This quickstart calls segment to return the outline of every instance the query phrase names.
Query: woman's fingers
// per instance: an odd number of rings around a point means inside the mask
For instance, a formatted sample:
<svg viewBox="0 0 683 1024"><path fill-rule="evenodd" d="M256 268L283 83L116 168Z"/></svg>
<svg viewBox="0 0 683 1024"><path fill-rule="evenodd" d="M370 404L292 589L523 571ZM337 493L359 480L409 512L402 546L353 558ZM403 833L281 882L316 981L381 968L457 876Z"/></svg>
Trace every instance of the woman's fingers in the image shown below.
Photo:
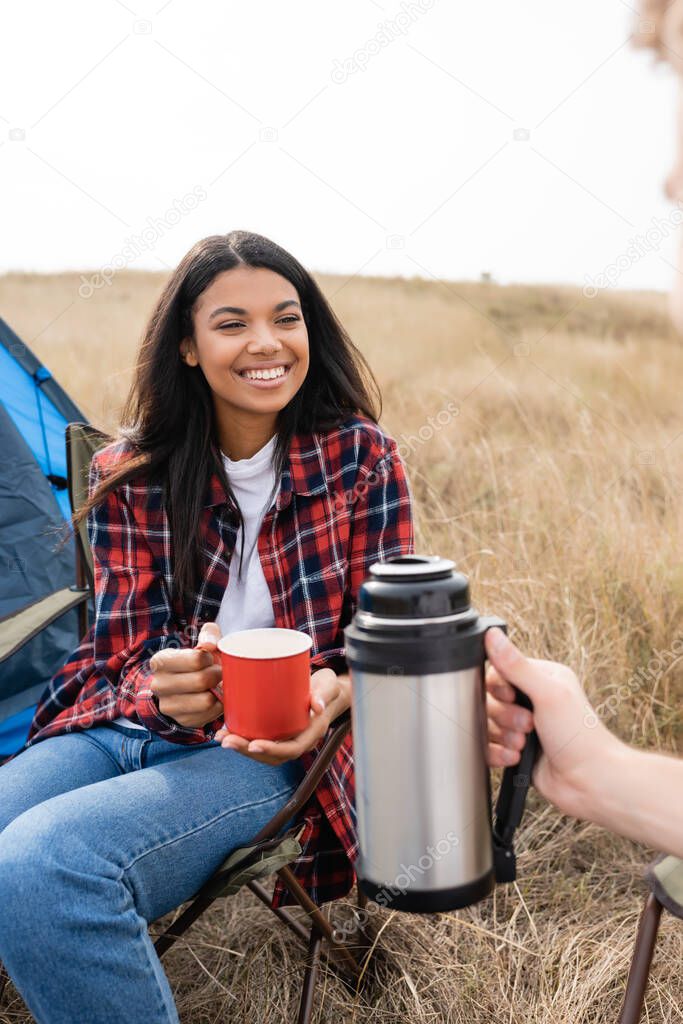
<svg viewBox="0 0 683 1024"><path fill-rule="evenodd" d="M196 649L207 651L211 654L212 659L215 664L221 665L221 655L217 648L218 641L221 639L221 631L216 623L205 623L199 634Z"/></svg>
<svg viewBox="0 0 683 1024"><path fill-rule="evenodd" d="M214 664L213 654L209 651L196 648L167 648L154 654L150 660L150 667L154 673L180 673L195 672Z"/></svg>
<svg viewBox="0 0 683 1024"><path fill-rule="evenodd" d="M221 745L226 748L236 750L241 753L246 754L250 741L236 734L230 733L224 727L218 731L222 734L221 739ZM218 738L218 733L215 737Z"/></svg>
<svg viewBox="0 0 683 1024"><path fill-rule="evenodd" d="M197 642L197 648L212 650L221 638L221 631L216 622L204 623L200 631Z"/></svg>
<svg viewBox="0 0 683 1024"><path fill-rule="evenodd" d="M164 696L182 694L198 694L211 691L212 687L216 688L222 679L222 671L220 665L214 665L212 661L208 666L200 670L181 673L160 672L154 676L150 683L150 688L156 693Z"/></svg>
<svg viewBox="0 0 683 1024"><path fill-rule="evenodd" d="M181 698L171 698L160 698L158 702L161 713L167 715L183 726L191 728L200 728L220 717L222 713L222 704L216 701L199 708L195 705L190 705Z"/></svg>
<svg viewBox="0 0 683 1024"><path fill-rule="evenodd" d="M256 752L275 759L278 763L300 757L305 751L310 749L327 731L328 724L326 718L316 717L312 719L309 727L292 740L282 741L254 740L248 745L248 753Z"/></svg>
<svg viewBox="0 0 683 1024"><path fill-rule="evenodd" d="M218 701L210 690L203 693L191 694L180 694L165 696L157 693L159 708L162 713L174 718L181 724L186 724L182 719L195 719L203 724L213 721L223 713L223 703Z"/></svg>
<svg viewBox="0 0 683 1024"><path fill-rule="evenodd" d="M222 703L217 701L213 693L209 690L198 693L186 693L163 695L153 688L153 692L159 699L160 709L163 701L163 709L169 709L164 712L173 715L175 710L184 713L207 713L218 708L222 711Z"/></svg>
<svg viewBox="0 0 683 1024"><path fill-rule="evenodd" d="M278 751L273 752L271 748L276 748L281 745L267 741L250 741L235 734L227 732L222 729L217 733L215 738L219 739L219 732L222 736L221 745L224 749L234 750L239 753L259 762L271 765L276 765L291 758Z"/></svg>
<svg viewBox="0 0 683 1024"><path fill-rule="evenodd" d="M273 741L261 739L248 740L226 731L224 727L216 733L215 739L220 739L222 747L234 750L270 764L278 764L301 756L304 752L312 747L326 732L328 725L326 718L315 716L311 721L311 725L305 730L291 740L281 741Z"/></svg>
<svg viewBox="0 0 683 1024"><path fill-rule="evenodd" d="M339 696L341 689L335 673L330 669L319 669L311 675L311 707L316 714L320 714Z"/></svg>

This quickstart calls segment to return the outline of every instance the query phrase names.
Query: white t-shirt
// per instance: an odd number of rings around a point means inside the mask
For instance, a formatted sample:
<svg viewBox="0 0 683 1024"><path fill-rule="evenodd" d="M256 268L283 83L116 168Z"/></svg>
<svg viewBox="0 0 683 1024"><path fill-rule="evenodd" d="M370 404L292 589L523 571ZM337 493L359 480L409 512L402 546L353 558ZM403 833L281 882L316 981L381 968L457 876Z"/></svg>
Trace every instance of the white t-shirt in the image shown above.
<svg viewBox="0 0 683 1024"><path fill-rule="evenodd" d="M244 553L240 580L238 581L239 558L242 541L242 527L238 530L235 547L231 560L228 584L222 599L216 620L222 635L242 629L270 627L275 623L271 598L259 557L257 541L263 519L271 502L275 500L273 493L275 478L272 460L277 438L276 433L264 446L249 459L234 461L223 455L223 460L230 483L244 520Z"/></svg>
<svg viewBox="0 0 683 1024"><path fill-rule="evenodd" d="M271 597L259 557L257 541L264 516L275 499L273 491L275 483L273 459L277 438L275 433L268 442L250 458L234 461L223 454L223 461L230 484L242 514L244 525L244 555L242 563L241 579L238 580L239 557L242 540L242 526L238 530L235 547L231 558L228 582L216 619L222 635L242 629L272 627L275 623ZM124 716L120 716L113 721L134 728L145 728Z"/></svg>

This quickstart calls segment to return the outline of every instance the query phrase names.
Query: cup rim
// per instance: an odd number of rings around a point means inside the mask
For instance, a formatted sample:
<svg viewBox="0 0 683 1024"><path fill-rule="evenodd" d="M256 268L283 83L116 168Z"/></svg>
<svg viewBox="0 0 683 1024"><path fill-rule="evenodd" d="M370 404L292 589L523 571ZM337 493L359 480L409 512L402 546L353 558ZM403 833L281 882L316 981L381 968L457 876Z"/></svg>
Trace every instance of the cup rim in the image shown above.
<svg viewBox="0 0 683 1024"><path fill-rule="evenodd" d="M257 627L249 629L238 630L221 637L217 644L217 649L224 654L245 660L279 660L299 655L311 649L313 643L312 638L302 631L281 627ZM229 642L246 635L252 636L256 634L270 634L274 632L291 635L293 644L296 637L298 641L295 649L282 654L256 653L248 653L226 650L226 646Z"/></svg>

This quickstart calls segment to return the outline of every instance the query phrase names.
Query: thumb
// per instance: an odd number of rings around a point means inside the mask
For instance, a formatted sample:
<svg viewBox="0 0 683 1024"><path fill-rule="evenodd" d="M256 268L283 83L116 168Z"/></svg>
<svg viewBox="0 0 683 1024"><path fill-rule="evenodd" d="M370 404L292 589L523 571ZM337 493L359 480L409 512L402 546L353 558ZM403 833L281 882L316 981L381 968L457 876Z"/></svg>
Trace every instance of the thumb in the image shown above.
<svg viewBox="0 0 683 1024"><path fill-rule="evenodd" d="M532 700L542 692L542 680L537 666L518 649L500 628L494 627L486 631L485 638L485 644L487 657L503 678L516 686Z"/></svg>
<svg viewBox="0 0 683 1024"><path fill-rule="evenodd" d="M217 623L213 622L207 622L202 625L198 638L197 645L198 647L206 643L209 643L215 645L221 637L221 632Z"/></svg>
<svg viewBox="0 0 683 1024"><path fill-rule="evenodd" d="M213 653L214 663L220 663L220 655L216 648L217 643L221 638L221 631L216 622L208 622L203 625L199 634L196 647L202 650L206 650Z"/></svg>

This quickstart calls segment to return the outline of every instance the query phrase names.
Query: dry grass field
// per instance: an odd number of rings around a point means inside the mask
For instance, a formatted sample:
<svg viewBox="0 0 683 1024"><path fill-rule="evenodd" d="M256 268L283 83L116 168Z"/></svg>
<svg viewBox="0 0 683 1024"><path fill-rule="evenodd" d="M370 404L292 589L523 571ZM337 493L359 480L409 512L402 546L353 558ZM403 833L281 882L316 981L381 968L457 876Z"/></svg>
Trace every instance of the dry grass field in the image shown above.
<svg viewBox="0 0 683 1024"><path fill-rule="evenodd" d="M417 505L417 551L451 557L470 578L476 607L506 617L514 636L530 654L566 660L576 669L608 725L635 745L682 752L683 668L670 649L683 629L683 344L668 326L663 295L618 293L586 299L578 288L319 276L321 286L380 381L384 400L383 427L401 442ZM640 873L653 852L561 816L533 794L519 841L519 882L476 907L448 915L419 917L379 910L380 931L363 994L354 1000L331 974L322 974L318 1022L447 1022L457 1024L601 1024L616 1021L644 890ZM165 275L124 272L86 301L78 297L79 275L8 275L0 278L0 313L35 350L96 425L113 430L143 327ZM216 904L163 959L183 1022L258 1021L270 1024L293 1019L302 955L295 941L249 894ZM683 1021L683 923L664 917L643 1020L651 1024ZM10 985L0 1008L1 1024L22 1024L31 1019Z"/></svg>

